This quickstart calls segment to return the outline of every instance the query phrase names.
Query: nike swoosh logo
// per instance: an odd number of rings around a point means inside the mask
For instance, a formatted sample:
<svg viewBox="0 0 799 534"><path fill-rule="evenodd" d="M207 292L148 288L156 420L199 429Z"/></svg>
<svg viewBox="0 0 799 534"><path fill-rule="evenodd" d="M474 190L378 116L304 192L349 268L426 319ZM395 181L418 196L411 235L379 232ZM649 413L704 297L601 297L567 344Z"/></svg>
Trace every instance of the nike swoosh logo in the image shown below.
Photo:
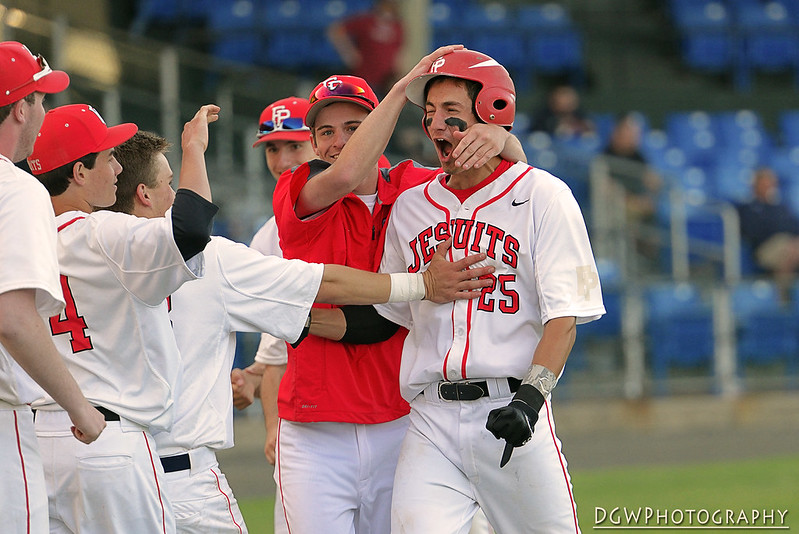
<svg viewBox="0 0 799 534"><path fill-rule="evenodd" d="M512 202L512 206L519 206L529 201L530 200L529 198L523 201L519 202L518 202L514 199Z"/></svg>

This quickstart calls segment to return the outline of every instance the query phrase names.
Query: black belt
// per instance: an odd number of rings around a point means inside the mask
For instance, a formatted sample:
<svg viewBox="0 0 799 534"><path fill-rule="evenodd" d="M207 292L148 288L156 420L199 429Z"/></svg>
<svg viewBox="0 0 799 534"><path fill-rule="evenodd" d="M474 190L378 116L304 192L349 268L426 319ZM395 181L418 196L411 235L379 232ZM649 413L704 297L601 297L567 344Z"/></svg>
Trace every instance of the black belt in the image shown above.
<svg viewBox="0 0 799 534"><path fill-rule="evenodd" d="M110 421L120 421L120 416L116 413L108 409L101 406L94 406L98 411L103 414L105 421L109 422Z"/></svg>
<svg viewBox="0 0 799 534"><path fill-rule="evenodd" d="M106 408L99 406L94 406L104 417L105 421L109 422L112 421L120 421L120 416L116 413ZM35 421L37 410L33 409L32 411L34 420Z"/></svg>
<svg viewBox="0 0 799 534"><path fill-rule="evenodd" d="M455 400L466 401L476 400L489 395L488 385L486 381L473 381L471 382L440 382L438 386L438 393L440 398L444 400L455 401ZM507 378L508 383L511 393L515 393L521 384L521 380L514 378Z"/></svg>
<svg viewBox="0 0 799 534"><path fill-rule="evenodd" d="M188 453L178 455L165 457L160 458L165 473L177 472L178 471L189 470L191 467L190 457Z"/></svg>

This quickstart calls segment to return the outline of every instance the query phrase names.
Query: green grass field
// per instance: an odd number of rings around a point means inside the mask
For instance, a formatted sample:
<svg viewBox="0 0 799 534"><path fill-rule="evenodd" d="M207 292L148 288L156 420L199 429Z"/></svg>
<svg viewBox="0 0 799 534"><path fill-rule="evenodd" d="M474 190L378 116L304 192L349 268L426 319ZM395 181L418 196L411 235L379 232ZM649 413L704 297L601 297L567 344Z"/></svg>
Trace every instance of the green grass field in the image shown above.
<svg viewBox="0 0 799 534"><path fill-rule="evenodd" d="M773 528L779 526L799 531L799 455L754 460L673 466L656 466L580 471L572 473L575 495L582 532L621 532L633 529L621 529L618 521L614 525L610 520L612 509L618 508L632 514L641 508L640 521L620 522L625 526L644 526L643 516L647 508L679 518L679 513L683 514L682 528L663 530L694 532L769 532L763 526L772 526L772 532L789 530ZM239 502L251 534L272 534L273 499L258 499ZM717 510L716 517L722 521L731 513L735 524L727 523L725 529L713 528L712 514ZM762 517L764 509L768 513L773 510L788 510L782 523L778 512L774 512L774 523L764 522ZM689 512L694 515L693 525L701 528L685 529ZM667 526L662 520L658 525L653 511L648 527ZM595 524L602 514L605 509L605 522ZM757 510L756 522L752 522L752 510ZM622 517L623 511L613 515L614 520ZM745 520L741 518L742 511L747 515ZM708 517L699 515L702 509Z"/></svg>

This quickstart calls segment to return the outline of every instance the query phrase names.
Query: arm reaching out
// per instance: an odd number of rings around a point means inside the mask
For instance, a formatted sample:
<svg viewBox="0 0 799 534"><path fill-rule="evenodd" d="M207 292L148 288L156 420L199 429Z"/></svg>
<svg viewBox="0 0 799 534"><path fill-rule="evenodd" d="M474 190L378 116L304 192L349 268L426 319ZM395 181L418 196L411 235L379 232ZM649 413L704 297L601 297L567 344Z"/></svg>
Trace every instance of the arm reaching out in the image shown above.
<svg viewBox="0 0 799 534"><path fill-rule="evenodd" d="M182 161L179 180L179 188L193 191L208 201L212 201L210 186L208 180L205 158L205 152L208 146L209 139L208 132L208 124L218 120L219 106L210 104L201 107L192 119L184 125L181 141L182 151Z"/></svg>
<svg viewBox="0 0 799 534"><path fill-rule="evenodd" d="M391 137L400 114L407 101L405 89L409 82L417 76L428 71L435 59L451 51L463 48L463 45L447 45L422 58L413 69L395 84L380 104L364 118L347 141L333 164L303 185L296 202L295 209L297 216L304 217L325 209L354 190L377 171L378 160L383 153Z"/></svg>
<svg viewBox="0 0 799 534"><path fill-rule="evenodd" d="M425 299L438 303L477 298L480 294L478 290L491 284L490 280L481 278L493 272L495 267L489 266L471 269L470 266L485 259L485 253L474 254L455 262L449 262L445 256L451 245L451 238L438 247L427 270L421 273L401 273L394 275L372 273L343 266L330 264L326 265L321 285L315 301L333 304L372 304L393 301L404 301ZM404 285L410 281L414 286L407 294Z"/></svg>

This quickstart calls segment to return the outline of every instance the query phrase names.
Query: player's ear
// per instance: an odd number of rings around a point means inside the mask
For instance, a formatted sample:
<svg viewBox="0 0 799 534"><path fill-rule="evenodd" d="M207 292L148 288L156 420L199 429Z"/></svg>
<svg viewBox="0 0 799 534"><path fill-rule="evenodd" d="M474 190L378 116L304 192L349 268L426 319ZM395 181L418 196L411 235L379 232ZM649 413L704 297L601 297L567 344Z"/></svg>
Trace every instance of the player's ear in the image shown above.
<svg viewBox="0 0 799 534"><path fill-rule="evenodd" d="M312 133L310 138L311 146L315 154L318 156L316 138L316 134L314 129L312 127Z"/></svg>
<svg viewBox="0 0 799 534"><path fill-rule="evenodd" d="M85 182L85 176L84 172L86 168L82 161L79 160L74 162L72 169L72 175L71 177L72 181L78 185L83 185Z"/></svg>
<svg viewBox="0 0 799 534"><path fill-rule="evenodd" d="M138 202L144 206L149 207L153 204L149 196L149 192L145 184L139 183L136 188L135 193L136 198Z"/></svg>

